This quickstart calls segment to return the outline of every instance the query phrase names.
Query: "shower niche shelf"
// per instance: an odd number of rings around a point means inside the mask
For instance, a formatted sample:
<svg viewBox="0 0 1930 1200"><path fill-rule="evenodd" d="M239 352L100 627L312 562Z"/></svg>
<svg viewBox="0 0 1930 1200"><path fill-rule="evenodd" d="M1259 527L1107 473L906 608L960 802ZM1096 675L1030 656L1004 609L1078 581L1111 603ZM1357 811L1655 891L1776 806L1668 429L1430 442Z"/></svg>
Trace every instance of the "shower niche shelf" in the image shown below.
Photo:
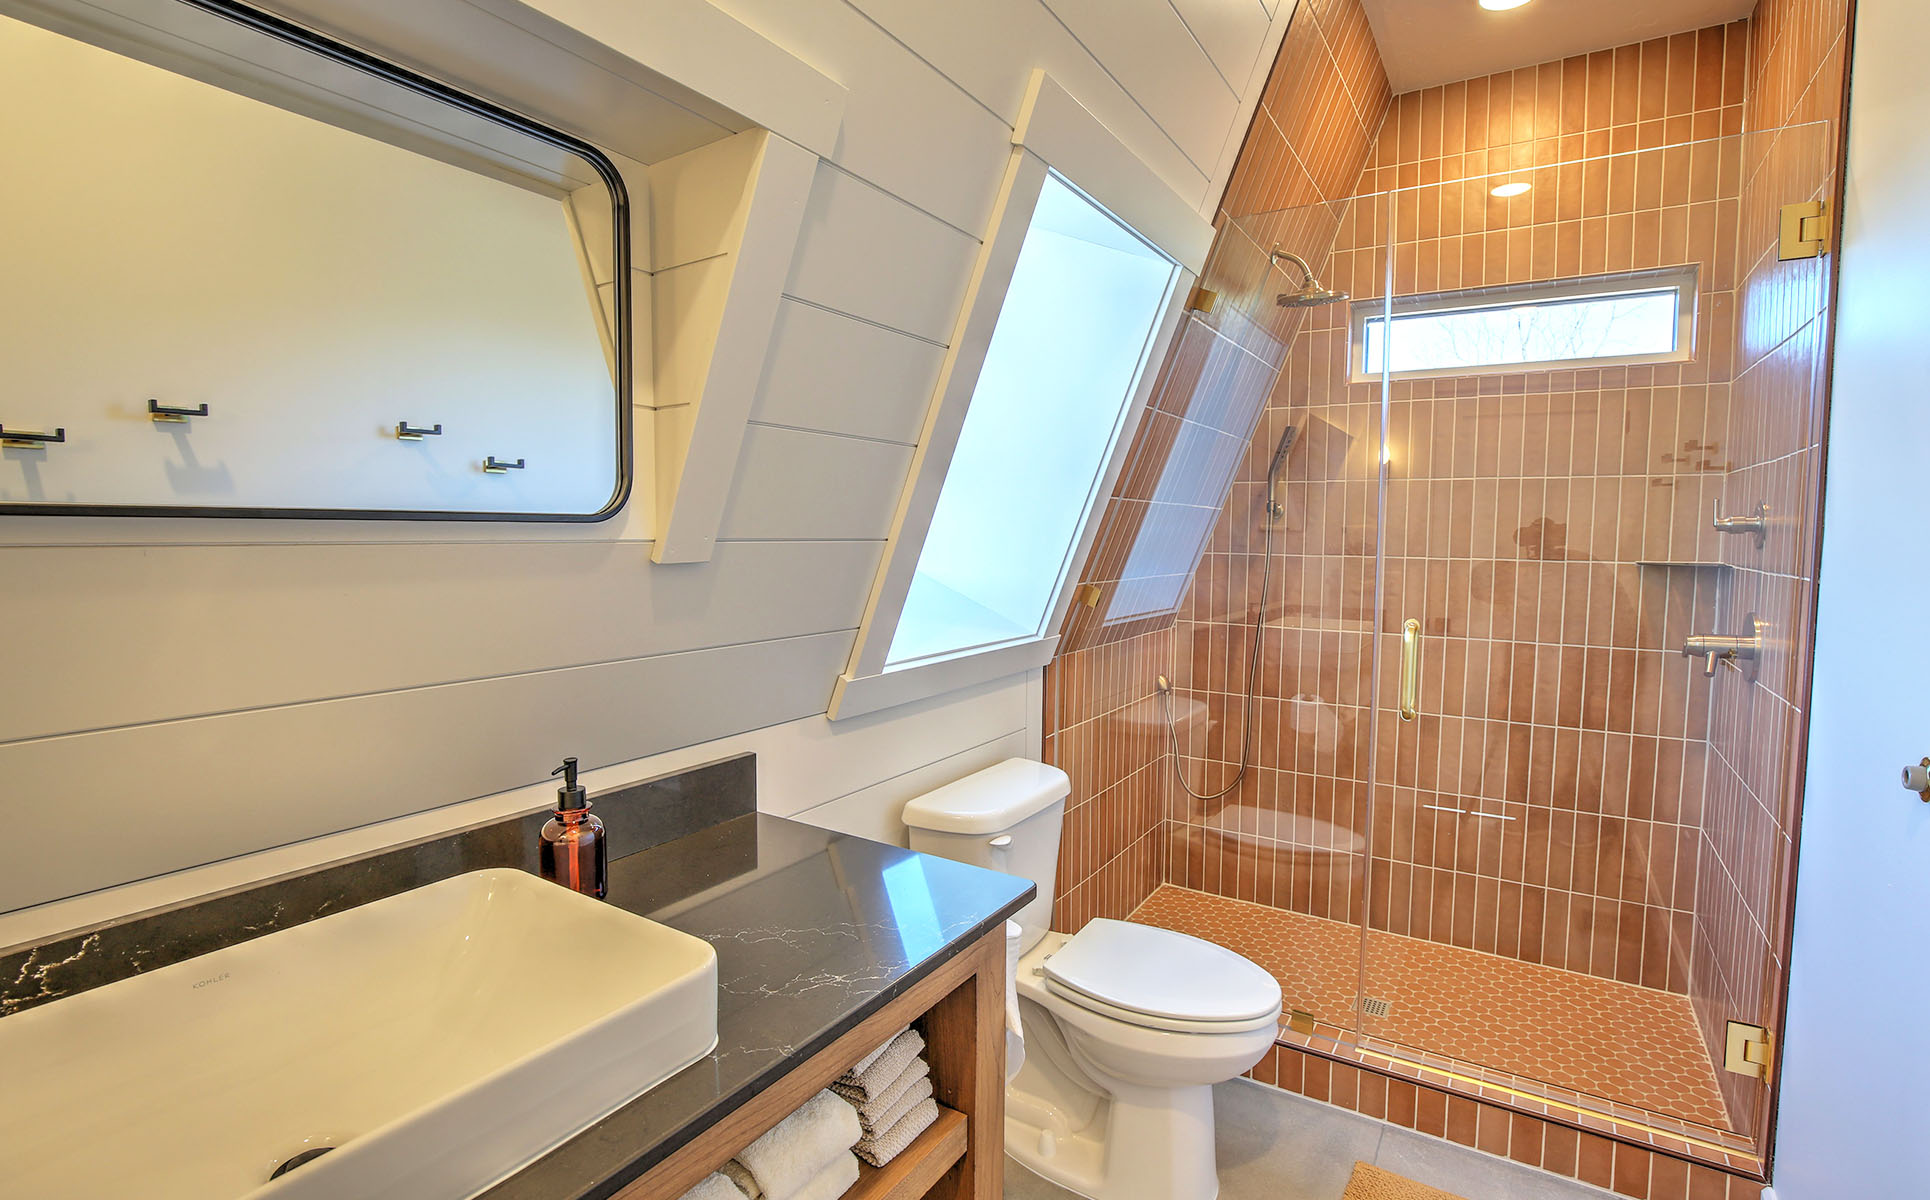
<svg viewBox="0 0 1930 1200"><path fill-rule="evenodd" d="M1641 567L1707 570L1733 570L1733 564L1724 562L1677 560L1637 560L1636 565Z"/></svg>

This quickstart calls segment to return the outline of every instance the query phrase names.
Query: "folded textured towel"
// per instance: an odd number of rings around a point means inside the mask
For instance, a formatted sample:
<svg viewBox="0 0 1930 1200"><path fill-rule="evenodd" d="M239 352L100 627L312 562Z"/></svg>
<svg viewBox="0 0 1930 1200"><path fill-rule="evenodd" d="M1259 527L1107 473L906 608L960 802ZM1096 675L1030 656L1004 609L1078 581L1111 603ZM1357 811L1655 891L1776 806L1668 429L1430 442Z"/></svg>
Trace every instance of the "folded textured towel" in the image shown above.
<svg viewBox="0 0 1930 1200"><path fill-rule="evenodd" d="M919 1079L899 1097L883 1107L869 1114L863 1108L858 1113L865 1136L869 1137L890 1129L916 1105L925 1100L933 1098L934 1088L928 1075Z"/></svg>
<svg viewBox="0 0 1930 1200"><path fill-rule="evenodd" d="M859 1174L859 1163L853 1153L847 1150L841 1153L793 1195L773 1198L773 1200L837 1200L857 1181Z"/></svg>
<svg viewBox="0 0 1930 1200"><path fill-rule="evenodd" d="M856 1154L874 1166L883 1166L905 1150L913 1141L936 1121L939 1107L934 1099L926 1099L913 1106L910 1111L887 1130L860 1140L855 1147Z"/></svg>
<svg viewBox="0 0 1930 1200"><path fill-rule="evenodd" d="M859 1109L861 1121L869 1114L873 1117L896 1103L921 1080L928 1078L930 1069L924 1058L914 1058L897 1079L885 1084L874 1094L868 1095L854 1086L839 1082L831 1084L831 1090Z"/></svg>
<svg viewBox="0 0 1930 1200"><path fill-rule="evenodd" d="M893 1034L871 1052L856 1062L840 1079L841 1081L854 1082L858 1076L880 1058L891 1046L896 1039L908 1030L908 1026Z"/></svg>
<svg viewBox="0 0 1930 1200"><path fill-rule="evenodd" d="M914 1059L921 1055L925 1047L925 1041L916 1029L907 1029L892 1041L881 1054L862 1071L839 1081L848 1097L854 1091L866 1100L871 1099L895 1081Z"/></svg>
<svg viewBox="0 0 1930 1200"><path fill-rule="evenodd" d="M759 1193L768 1200L789 1200L839 1156L844 1156L864 1134L855 1110L845 1100L826 1090L815 1095L802 1106L735 1156L752 1178Z"/></svg>
<svg viewBox="0 0 1930 1200"><path fill-rule="evenodd" d="M713 1173L702 1180L683 1195L682 1200L743 1200L742 1194L736 1185L722 1173Z"/></svg>
<svg viewBox="0 0 1930 1200"><path fill-rule="evenodd" d="M748 1200L762 1200L763 1192L747 1168L739 1161L733 1159L726 1162L720 1169L720 1173L726 1176Z"/></svg>

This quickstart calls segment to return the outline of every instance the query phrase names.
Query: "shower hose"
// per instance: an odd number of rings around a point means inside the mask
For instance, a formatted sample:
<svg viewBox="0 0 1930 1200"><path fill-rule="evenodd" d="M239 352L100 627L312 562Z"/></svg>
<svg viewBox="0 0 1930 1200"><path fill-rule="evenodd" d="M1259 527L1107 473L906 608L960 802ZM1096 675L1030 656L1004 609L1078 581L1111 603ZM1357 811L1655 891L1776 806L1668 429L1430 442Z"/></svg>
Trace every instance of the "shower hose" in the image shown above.
<svg viewBox="0 0 1930 1200"><path fill-rule="evenodd" d="M1180 759L1172 700L1173 685L1162 676L1160 690L1175 776L1188 795L1198 801L1212 801L1226 796L1238 787L1248 770L1253 722L1256 679L1263 637L1265 607L1270 581L1274 522L1270 519L1263 523L1264 549L1261 588L1253 619L1253 627L1245 681L1243 727L1239 767L1233 779L1220 791L1204 794L1193 790L1188 782Z"/></svg>

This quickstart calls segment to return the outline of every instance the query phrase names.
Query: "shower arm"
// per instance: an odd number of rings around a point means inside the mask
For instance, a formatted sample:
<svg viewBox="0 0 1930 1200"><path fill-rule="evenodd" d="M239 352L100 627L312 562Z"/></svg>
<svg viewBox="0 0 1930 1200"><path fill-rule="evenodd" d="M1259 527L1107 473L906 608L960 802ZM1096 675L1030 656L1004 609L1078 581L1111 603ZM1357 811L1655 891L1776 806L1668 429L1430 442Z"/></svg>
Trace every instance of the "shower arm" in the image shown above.
<svg viewBox="0 0 1930 1200"><path fill-rule="evenodd" d="M1282 259L1293 263L1302 273L1301 287L1314 283L1316 276L1307 262L1299 256L1276 246L1269 254L1269 260L1270 266L1277 267Z"/></svg>

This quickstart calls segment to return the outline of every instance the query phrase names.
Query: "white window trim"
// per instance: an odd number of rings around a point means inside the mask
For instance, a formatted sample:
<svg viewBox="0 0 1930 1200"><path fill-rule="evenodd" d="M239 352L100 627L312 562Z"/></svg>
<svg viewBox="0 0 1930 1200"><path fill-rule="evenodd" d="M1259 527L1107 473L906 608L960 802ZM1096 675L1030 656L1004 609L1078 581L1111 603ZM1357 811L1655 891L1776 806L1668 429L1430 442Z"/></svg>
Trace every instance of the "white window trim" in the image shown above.
<svg viewBox="0 0 1930 1200"><path fill-rule="evenodd" d="M1672 290L1678 293L1676 346L1673 350L1639 355L1609 356L1398 371L1388 373L1393 380L1422 379L1599 368L1689 361L1693 358L1695 316L1698 294L1698 268L1694 264L1555 281L1482 287L1411 297L1395 297L1390 306L1384 298L1363 299L1351 305L1349 342L1350 382L1380 382L1383 373L1365 370L1365 327L1370 320L1390 315L1394 318L1434 312L1508 307L1562 300Z"/></svg>
<svg viewBox="0 0 1930 1200"><path fill-rule="evenodd" d="M1013 135L1013 150L942 368L883 561L860 625L850 664L835 684L827 713L833 720L865 714L1044 666L1053 656L1079 568L1089 554L1105 502L1110 497L1183 308L1212 243L1213 227L1044 71L1035 71ZM886 671L885 663L1025 235L1049 172L1055 172L1122 220L1179 265L1170 294L1150 337L1133 395L1128 399L1078 535L1071 546L1041 634Z"/></svg>

